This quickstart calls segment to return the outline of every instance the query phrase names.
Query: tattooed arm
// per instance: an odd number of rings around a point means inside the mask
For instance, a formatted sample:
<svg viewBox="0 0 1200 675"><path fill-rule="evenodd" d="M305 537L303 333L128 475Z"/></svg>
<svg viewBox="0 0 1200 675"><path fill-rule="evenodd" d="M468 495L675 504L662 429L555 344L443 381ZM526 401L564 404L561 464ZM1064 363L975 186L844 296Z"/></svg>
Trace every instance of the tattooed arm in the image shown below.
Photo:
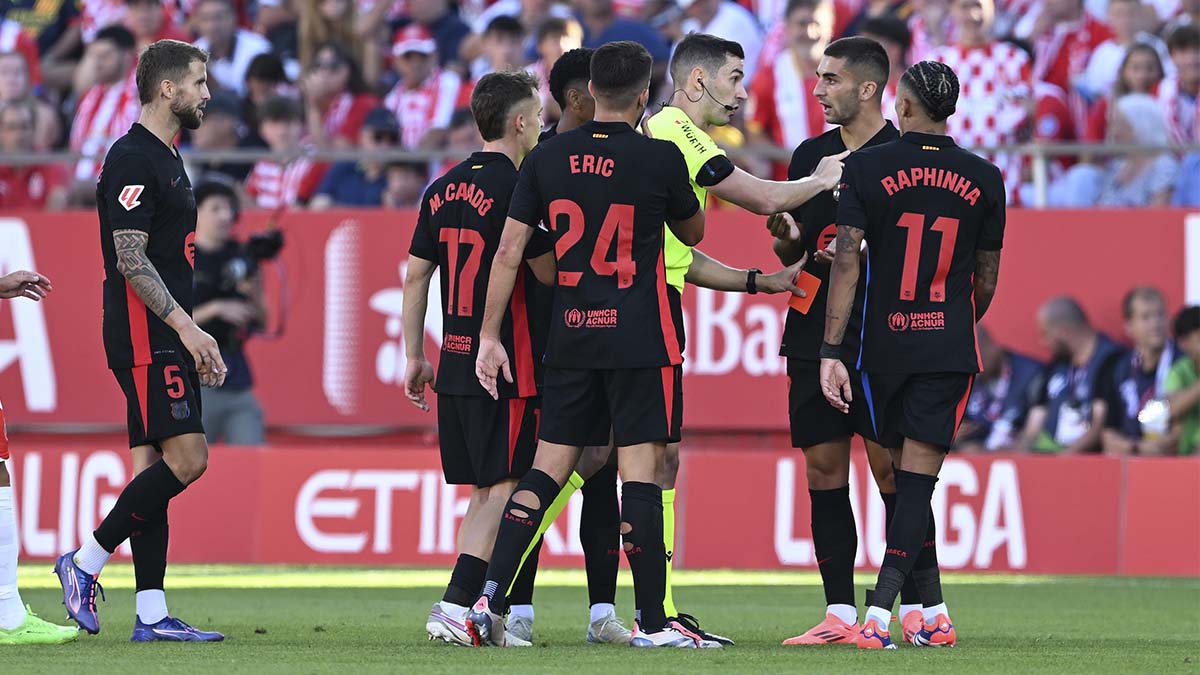
<svg viewBox="0 0 1200 675"><path fill-rule="evenodd" d="M173 298L157 270L149 259L146 252L149 234L140 230L127 229L114 231L113 236L118 269L148 309L178 333L184 345L192 355L202 383L208 386L220 386L224 381L226 370L216 341L197 326L193 320Z"/></svg>
<svg viewBox="0 0 1200 675"><path fill-rule="evenodd" d="M1000 259L1000 250L976 250L976 270L974 276L974 300L976 311L976 322L980 321L985 314L993 298L997 287Z"/></svg>
<svg viewBox="0 0 1200 675"><path fill-rule="evenodd" d="M852 394L848 371L840 358L840 347L843 341L853 303L860 270L860 249L865 233L863 229L839 224L837 230L836 251L832 265L826 314L825 334L820 363L820 380L823 393L830 404L843 413L849 413ZM832 349L835 353L826 353Z"/></svg>

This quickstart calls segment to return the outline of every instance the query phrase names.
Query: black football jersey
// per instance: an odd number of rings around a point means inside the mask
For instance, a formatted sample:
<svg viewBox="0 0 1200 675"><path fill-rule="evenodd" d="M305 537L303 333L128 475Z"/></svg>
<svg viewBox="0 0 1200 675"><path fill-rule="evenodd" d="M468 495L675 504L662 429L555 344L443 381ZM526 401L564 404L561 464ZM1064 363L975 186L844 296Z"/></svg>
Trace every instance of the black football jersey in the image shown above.
<svg viewBox="0 0 1200 675"><path fill-rule="evenodd" d="M545 363L556 368L614 369L659 367L683 362L674 316L679 314L678 295L667 291L663 252L664 222L688 219L701 208L691 187L686 163L679 149L670 142L646 138L624 122L591 122L540 143L524 162L508 215L532 227L546 222L553 235L558 271Z"/></svg>
<svg viewBox="0 0 1200 675"><path fill-rule="evenodd" d="M869 255L864 273L867 285L859 365L865 372L894 373L949 372L977 373L980 369L975 337L974 276L977 250L1000 250L1005 226L1006 194L1000 171L986 160L957 146L949 136L908 132L898 140L856 152L847 158L839 195L838 224L864 229Z"/></svg>
<svg viewBox="0 0 1200 675"><path fill-rule="evenodd" d="M791 213L802 230L802 243L809 258L804 270L820 279L820 284L807 314L803 314L793 308L788 308L780 355L794 359L817 361L824 338L825 316L827 303L830 265L813 262L814 254L824 249L836 238L837 197L833 190L816 195ZM824 157L838 154L847 150L839 129L833 129L800 144L794 152L788 170L788 180L797 180L811 175ZM861 276L843 344L843 358L852 364L858 359L865 281ZM863 147L879 145L899 138L899 133L889 120Z"/></svg>
<svg viewBox="0 0 1200 675"><path fill-rule="evenodd" d="M138 230L148 233L147 255L177 304L190 315L193 307L193 278L196 205L190 182L176 148L165 144L141 124L136 123L108 150L97 186L97 207L105 272L103 287L103 334L108 366L115 369L165 362L181 363L194 369L193 359L174 330L147 308L117 267L113 232L124 230Z"/></svg>
<svg viewBox="0 0 1200 675"><path fill-rule="evenodd" d="M443 340L435 387L439 394L488 396L476 377L475 364L492 263L497 252L518 172L510 159L500 152L476 152L430 185L423 198L409 254L439 264L443 318ZM501 341L509 355L513 384L500 377L497 390L502 398L537 397L541 380L541 357L545 348L551 290L542 288L527 265L522 265L502 324ZM524 253L528 259L550 252L550 237L535 235Z"/></svg>

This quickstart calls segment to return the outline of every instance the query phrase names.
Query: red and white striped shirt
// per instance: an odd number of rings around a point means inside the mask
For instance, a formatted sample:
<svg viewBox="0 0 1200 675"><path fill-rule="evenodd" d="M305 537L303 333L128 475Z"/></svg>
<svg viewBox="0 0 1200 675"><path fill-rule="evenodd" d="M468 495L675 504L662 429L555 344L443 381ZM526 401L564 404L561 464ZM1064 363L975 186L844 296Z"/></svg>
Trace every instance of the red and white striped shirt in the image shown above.
<svg viewBox="0 0 1200 675"><path fill-rule="evenodd" d="M127 132L140 115L140 102L136 86L135 72L131 71L124 80L111 84L96 84L90 87L79 100L70 133L70 148L75 151L92 155L92 159L81 159L76 166L74 178L81 181L94 181L98 179L104 156L111 144Z"/></svg>
<svg viewBox="0 0 1200 675"><path fill-rule="evenodd" d="M285 165L272 161L260 161L255 164L245 183L246 193L259 208L270 209L295 205L310 198L317 187L311 162L305 158L299 158Z"/></svg>
<svg viewBox="0 0 1200 675"><path fill-rule="evenodd" d="M358 134L368 113L378 105L378 101L373 95L367 94L355 95L348 91L339 94L325 111L323 121L323 128L327 139L342 138L357 146L358 140Z"/></svg>
<svg viewBox="0 0 1200 675"><path fill-rule="evenodd" d="M18 52L25 58L30 86L35 87L41 84L40 57L36 41L24 31L21 24L10 19L1 19L0 24L0 53Z"/></svg>
<svg viewBox="0 0 1200 675"><path fill-rule="evenodd" d="M1087 103L1076 91L1073 85L1074 80L1085 72L1092 54L1099 45L1112 38L1113 34L1109 28L1086 13L1082 19L1069 23L1059 23L1049 30L1033 38L1035 54L1033 74L1035 80L1049 82L1069 93L1071 106L1077 129L1086 126Z"/></svg>
<svg viewBox="0 0 1200 675"><path fill-rule="evenodd" d="M766 69L759 72L750 89L749 108L747 115L747 125L750 130L767 135L781 147L793 149L806 140L822 133L830 127L825 121L823 109L812 95L817 80L814 72L803 67L793 51L783 51ZM776 163L775 175L781 179L786 179L786 163Z"/></svg>
<svg viewBox="0 0 1200 675"><path fill-rule="evenodd" d="M415 88L407 88L403 82L397 84L385 98L384 105L396 115L401 127L401 145L406 148L416 148L429 130L449 128L452 115L458 104L463 85L460 75L452 71L435 70L422 84Z"/></svg>

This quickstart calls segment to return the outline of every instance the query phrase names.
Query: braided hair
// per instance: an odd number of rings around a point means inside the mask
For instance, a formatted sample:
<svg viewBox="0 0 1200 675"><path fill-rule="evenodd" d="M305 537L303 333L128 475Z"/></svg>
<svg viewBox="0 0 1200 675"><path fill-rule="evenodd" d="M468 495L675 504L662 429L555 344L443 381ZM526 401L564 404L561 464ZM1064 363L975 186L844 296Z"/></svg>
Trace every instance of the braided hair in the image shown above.
<svg viewBox="0 0 1200 675"><path fill-rule="evenodd" d="M921 61L909 67L902 76L901 83L916 95L934 122L941 122L955 113L960 87L958 79L952 68L944 63L929 61Z"/></svg>

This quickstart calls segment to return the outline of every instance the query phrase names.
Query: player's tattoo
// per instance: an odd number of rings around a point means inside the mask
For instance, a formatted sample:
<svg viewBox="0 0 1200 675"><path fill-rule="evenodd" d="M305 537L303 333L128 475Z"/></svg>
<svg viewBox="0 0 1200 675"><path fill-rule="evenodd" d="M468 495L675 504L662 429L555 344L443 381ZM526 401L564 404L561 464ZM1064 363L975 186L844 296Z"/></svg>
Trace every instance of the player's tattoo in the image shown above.
<svg viewBox="0 0 1200 675"><path fill-rule="evenodd" d="M853 305L855 290L858 282L861 244L865 233L862 229L842 225L837 227L836 251L832 265L826 315L825 342L835 345L842 344Z"/></svg>
<svg viewBox="0 0 1200 675"><path fill-rule="evenodd" d="M164 322L177 305L158 272L145 253L149 237L148 233L136 230L117 230L113 235L118 269L150 310Z"/></svg>
<svg viewBox="0 0 1200 675"><path fill-rule="evenodd" d="M992 300L997 287L1000 259L1000 250L990 251L976 250L976 268L974 276L974 295L976 314L975 318L977 322L983 318Z"/></svg>

